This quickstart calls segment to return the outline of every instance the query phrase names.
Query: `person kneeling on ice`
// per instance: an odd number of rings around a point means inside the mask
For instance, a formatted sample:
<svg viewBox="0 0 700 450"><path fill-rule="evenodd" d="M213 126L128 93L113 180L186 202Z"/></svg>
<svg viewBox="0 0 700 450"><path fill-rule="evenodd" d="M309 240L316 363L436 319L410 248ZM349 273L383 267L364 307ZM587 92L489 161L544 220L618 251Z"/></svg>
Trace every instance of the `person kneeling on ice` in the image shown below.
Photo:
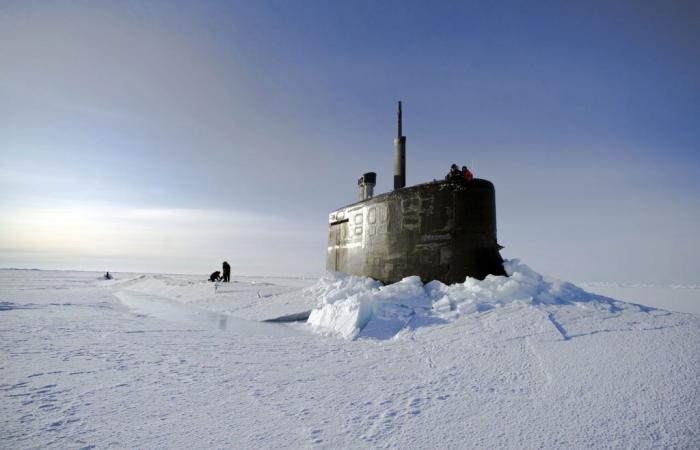
<svg viewBox="0 0 700 450"><path fill-rule="evenodd" d="M215 271L210 275L209 280L211 282L216 282L221 280L220 273L220 271Z"/></svg>

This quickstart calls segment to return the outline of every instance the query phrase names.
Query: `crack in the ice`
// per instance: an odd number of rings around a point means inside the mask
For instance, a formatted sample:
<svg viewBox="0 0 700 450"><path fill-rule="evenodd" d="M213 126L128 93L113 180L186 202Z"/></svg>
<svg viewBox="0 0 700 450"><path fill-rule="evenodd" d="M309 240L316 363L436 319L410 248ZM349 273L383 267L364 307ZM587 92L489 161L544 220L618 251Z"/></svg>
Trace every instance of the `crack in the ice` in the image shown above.
<svg viewBox="0 0 700 450"><path fill-rule="evenodd" d="M554 314L553 313L549 313L548 315L548 319L557 330L560 334L562 336L563 340L570 340L571 338L567 333L564 327L554 318Z"/></svg>

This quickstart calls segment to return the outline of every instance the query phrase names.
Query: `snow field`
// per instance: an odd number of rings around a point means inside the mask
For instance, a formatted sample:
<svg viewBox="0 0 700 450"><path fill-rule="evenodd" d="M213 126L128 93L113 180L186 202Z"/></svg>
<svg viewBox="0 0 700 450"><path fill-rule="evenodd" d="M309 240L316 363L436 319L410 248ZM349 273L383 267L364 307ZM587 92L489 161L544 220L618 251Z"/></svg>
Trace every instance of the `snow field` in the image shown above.
<svg viewBox="0 0 700 450"><path fill-rule="evenodd" d="M511 262L509 279L470 280L456 285L424 284L412 277L388 287L369 280L328 275L319 281L241 277L217 288L195 276L117 274L114 281L99 280L99 274L62 272L0 271L0 438L4 449L91 448L447 448L700 448L700 319L697 315L672 313L589 294L569 284L544 279L518 262ZM322 314L339 313L324 331L312 324L283 328L292 332L271 335L248 319L268 318L316 306ZM160 304L176 307L178 316L164 315ZM364 314L345 314L357 304L365 306ZM200 319L214 317L213 325Z"/></svg>

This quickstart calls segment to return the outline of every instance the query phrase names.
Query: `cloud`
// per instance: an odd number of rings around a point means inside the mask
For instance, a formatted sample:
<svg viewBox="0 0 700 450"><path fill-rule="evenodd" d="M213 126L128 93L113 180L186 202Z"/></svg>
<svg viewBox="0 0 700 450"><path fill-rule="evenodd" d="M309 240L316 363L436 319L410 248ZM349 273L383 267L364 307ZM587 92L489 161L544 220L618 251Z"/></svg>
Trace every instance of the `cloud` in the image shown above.
<svg viewBox="0 0 700 450"><path fill-rule="evenodd" d="M0 263L7 266L33 262L34 266L68 267L99 270L108 261L124 263L124 270L191 272L205 272L227 258L238 273L302 275L319 273L323 267L317 267L322 260L325 231L322 225L316 227L281 217L238 211L171 208L134 209L125 207L88 204L74 204L57 207L19 208L0 217Z"/></svg>

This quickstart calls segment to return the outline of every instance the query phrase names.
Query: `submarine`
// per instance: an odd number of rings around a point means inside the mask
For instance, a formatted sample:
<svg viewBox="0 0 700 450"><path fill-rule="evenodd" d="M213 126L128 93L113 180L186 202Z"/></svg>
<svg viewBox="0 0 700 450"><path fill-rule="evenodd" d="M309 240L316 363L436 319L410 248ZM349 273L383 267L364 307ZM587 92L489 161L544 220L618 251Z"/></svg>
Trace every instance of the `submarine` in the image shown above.
<svg viewBox="0 0 700 450"><path fill-rule="evenodd" d="M425 283L435 280L448 284L464 282L467 276L483 280L487 275L506 275L497 239L495 189L490 181L481 179L459 182L437 180L406 187L406 139L402 131L402 103L398 101L398 132L394 144L394 190L375 196L376 172L364 173L358 180L358 201L329 213L326 269L351 275L370 277L386 284L394 283L406 277L416 275Z"/></svg>

